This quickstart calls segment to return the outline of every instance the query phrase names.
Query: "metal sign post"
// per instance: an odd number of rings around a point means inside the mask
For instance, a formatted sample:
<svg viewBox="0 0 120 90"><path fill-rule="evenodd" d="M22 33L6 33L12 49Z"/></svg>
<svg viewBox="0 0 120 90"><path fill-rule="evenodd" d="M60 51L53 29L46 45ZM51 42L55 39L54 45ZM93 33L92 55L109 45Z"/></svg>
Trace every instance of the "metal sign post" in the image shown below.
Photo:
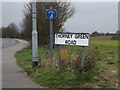
<svg viewBox="0 0 120 90"><path fill-rule="evenodd" d="M62 45L59 45L58 54L58 70L60 70L61 60L60 56L60 52L62 48Z"/></svg>
<svg viewBox="0 0 120 90"><path fill-rule="evenodd" d="M85 56L85 47L83 45L82 50L82 62L81 66L85 65L84 64Z"/></svg>
<svg viewBox="0 0 120 90"><path fill-rule="evenodd" d="M37 31L36 24L37 26L36 21L36 2L32 2L32 63L33 67L38 66L38 42Z"/></svg>
<svg viewBox="0 0 120 90"><path fill-rule="evenodd" d="M53 21L56 17L56 10L54 9L47 9L46 12L46 17L49 21L50 19L50 62L52 63L53 62L52 57L53 59Z"/></svg>
<svg viewBox="0 0 120 90"><path fill-rule="evenodd" d="M50 21L50 62L52 63L53 62L52 57L53 59L53 23L51 19Z"/></svg>

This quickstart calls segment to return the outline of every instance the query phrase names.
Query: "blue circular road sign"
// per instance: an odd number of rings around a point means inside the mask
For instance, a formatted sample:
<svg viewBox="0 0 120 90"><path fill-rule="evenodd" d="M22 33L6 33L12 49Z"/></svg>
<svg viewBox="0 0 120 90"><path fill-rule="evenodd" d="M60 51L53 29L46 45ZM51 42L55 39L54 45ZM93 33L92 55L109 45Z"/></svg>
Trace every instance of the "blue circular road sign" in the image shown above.
<svg viewBox="0 0 120 90"><path fill-rule="evenodd" d="M46 18L50 20L54 20L56 17L56 10L54 9L50 9L46 10Z"/></svg>

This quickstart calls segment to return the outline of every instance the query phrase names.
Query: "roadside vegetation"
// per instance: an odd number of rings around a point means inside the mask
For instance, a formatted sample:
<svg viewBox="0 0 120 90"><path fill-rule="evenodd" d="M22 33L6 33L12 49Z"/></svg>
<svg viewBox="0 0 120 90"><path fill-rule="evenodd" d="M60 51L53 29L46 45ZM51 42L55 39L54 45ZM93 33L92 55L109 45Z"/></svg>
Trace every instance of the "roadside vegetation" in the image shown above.
<svg viewBox="0 0 120 90"><path fill-rule="evenodd" d="M68 56L63 60L61 60L60 69L58 69L58 62L57 64L58 57L58 53L57 46L55 46L53 54L53 64L50 64L49 57L49 49L46 47L39 47L39 61L40 65L35 68L32 68L32 50L29 48L23 49L23 50L16 53L15 56L16 56L18 65L22 67L23 69L32 80L36 82L40 85L44 87L53 88L117 88L118 86L118 41L116 40L91 40L91 44L90 46L86 48L86 55L84 67L81 66L81 56L82 48L77 46L65 46L62 48L68 50Z"/></svg>

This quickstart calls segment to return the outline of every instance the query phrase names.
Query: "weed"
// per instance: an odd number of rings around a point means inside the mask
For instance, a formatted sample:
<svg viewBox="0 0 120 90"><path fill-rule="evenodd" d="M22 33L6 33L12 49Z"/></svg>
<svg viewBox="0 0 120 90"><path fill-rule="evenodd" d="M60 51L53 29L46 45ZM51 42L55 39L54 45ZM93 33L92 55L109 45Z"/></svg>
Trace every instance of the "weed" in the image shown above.
<svg viewBox="0 0 120 90"><path fill-rule="evenodd" d="M111 54L115 53L112 51L107 52L110 54Z"/></svg>
<svg viewBox="0 0 120 90"><path fill-rule="evenodd" d="M115 64L115 61L109 60L108 64Z"/></svg>
<svg viewBox="0 0 120 90"><path fill-rule="evenodd" d="M96 85L103 87L106 87L111 86L107 83L100 83Z"/></svg>

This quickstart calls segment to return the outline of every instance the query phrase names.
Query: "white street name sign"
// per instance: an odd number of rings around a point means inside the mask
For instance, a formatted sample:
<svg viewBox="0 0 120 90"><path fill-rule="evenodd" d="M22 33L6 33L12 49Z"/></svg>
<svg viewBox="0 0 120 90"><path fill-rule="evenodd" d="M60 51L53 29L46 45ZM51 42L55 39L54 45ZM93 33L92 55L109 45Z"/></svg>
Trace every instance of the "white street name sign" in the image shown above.
<svg viewBox="0 0 120 90"><path fill-rule="evenodd" d="M89 46L89 44L90 34L88 33L55 33L55 44L63 45L67 45L80 46Z"/></svg>

